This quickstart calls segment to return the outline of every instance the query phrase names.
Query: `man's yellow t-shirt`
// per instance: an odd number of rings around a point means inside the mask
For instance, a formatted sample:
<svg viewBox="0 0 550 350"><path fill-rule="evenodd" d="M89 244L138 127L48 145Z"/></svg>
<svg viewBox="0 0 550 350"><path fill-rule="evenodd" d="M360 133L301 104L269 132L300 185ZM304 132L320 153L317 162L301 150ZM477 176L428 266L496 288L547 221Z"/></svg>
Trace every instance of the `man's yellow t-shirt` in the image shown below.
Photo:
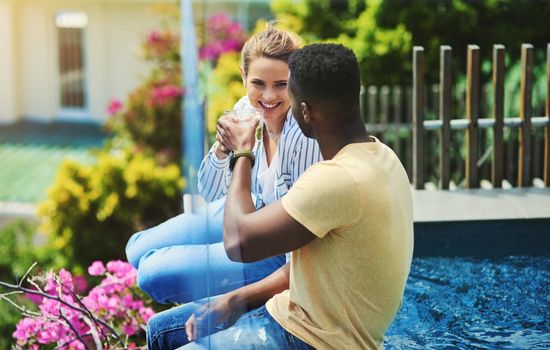
<svg viewBox="0 0 550 350"><path fill-rule="evenodd" d="M411 191L407 175L401 163L390 148L376 140L374 142L349 144L339 151L333 159L313 165L302 175L282 201L283 207L295 219L318 237L304 247L292 252L289 290L274 296L267 304L268 311L283 328L317 349L374 349L383 347L383 336L394 318L400 306L411 262L413 249L413 227Z"/></svg>

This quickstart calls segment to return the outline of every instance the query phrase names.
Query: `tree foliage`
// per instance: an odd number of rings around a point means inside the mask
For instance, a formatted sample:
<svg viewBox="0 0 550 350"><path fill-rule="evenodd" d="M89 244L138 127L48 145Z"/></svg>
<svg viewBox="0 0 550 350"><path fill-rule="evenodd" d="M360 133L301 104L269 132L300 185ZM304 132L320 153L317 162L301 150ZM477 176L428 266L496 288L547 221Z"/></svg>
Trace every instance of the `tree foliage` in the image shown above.
<svg viewBox="0 0 550 350"><path fill-rule="evenodd" d="M465 72L467 44L477 44L481 47L482 60L491 59L492 45L497 43L505 45L513 63L519 56L521 43L531 43L538 49L545 49L550 31L550 2L541 0L492 0L484 1L462 0L311 0L298 1L285 0L275 0L271 5L277 19L283 22L288 28L297 32L308 42L331 41L340 42L354 49L361 66L364 84L379 84L406 83L411 81L411 50L413 45L423 45L426 55L426 73L429 81L438 81L439 45L450 45L453 49L454 72Z"/></svg>

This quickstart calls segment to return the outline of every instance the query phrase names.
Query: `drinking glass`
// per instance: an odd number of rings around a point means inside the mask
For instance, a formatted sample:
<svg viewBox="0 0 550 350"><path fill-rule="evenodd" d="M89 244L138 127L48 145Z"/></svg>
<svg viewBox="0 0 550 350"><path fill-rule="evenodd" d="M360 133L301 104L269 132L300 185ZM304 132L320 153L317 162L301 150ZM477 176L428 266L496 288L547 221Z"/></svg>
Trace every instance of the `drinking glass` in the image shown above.
<svg viewBox="0 0 550 350"><path fill-rule="evenodd" d="M242 109L238 109L228 110L223 113L223 116L230 115L234 116L238 124L243 128L248 128L253 123L254 119L258 119L261 123L263 120L263 110L256 108L244 108Z"/></svg>

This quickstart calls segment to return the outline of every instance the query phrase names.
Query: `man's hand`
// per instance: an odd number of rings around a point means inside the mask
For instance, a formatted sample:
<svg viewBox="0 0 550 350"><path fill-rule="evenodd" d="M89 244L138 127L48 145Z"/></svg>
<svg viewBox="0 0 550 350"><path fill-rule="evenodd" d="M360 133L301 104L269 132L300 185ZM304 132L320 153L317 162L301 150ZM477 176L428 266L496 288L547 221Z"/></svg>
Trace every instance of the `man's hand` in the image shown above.
<svg viewBox="0 0 550 350"><path fill-rule="evenodd" d="M242 314L244 310L233 310L231 306L229 294L225 294L212 302L202 306L189 318L185 324L185 328L187 336L190 342L194 341L207 335L212 331L207 328L213 327L229 320L238 318Z"/></svg>
<svg viewBox="0 0 550 350"><path fill-rule="evenodd" d="M249 310L255 309L265 304L273 296L289 288L290 274L290 264L286 263L282 267L263 279L225 294L219 297L210 303L202 306L185 322L185 331L190 342L194 341L207 335L209 331L208 326L209 320L211 328L224 322L228 321L229 325L237 321L240 316Z"/></svg>

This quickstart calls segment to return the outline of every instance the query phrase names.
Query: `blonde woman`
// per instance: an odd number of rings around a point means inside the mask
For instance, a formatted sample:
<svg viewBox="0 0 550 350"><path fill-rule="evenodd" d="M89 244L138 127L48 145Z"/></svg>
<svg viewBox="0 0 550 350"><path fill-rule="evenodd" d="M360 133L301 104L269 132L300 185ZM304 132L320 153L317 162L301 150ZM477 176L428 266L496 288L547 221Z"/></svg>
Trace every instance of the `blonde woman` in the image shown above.
<svg viewBox="0 0 550 350"><path fill-rule="evenodd" d="M138 269L138 286L160 303L181 303L227 292L262 279L286 263L286 256L279 256L248 264L238 263L229 260L224 250L222 240L223 208L232 173L230 167L231 138L247 131L234 123L231 116L221 117L218 124L225 126L223 135L218 133L216 142L203 161L199 173L199 192L208 203L192 214L184 213L150 229L134 234L128 243L126 250L128 261ZM255 107L262 110L264 122L262 133L254 151L256 160L252 173L252 185L251 192L257 208L278 200L287 193L299 176L312 164L322 160L317 141L304 137L291 113L287 87L289 74L288 61L289 55L300 47L300 38L292 33L278 29L269 24L266 30L251 37L245 44L241 53L241 72L247 94L235 105L235 109Z"/></svg>

